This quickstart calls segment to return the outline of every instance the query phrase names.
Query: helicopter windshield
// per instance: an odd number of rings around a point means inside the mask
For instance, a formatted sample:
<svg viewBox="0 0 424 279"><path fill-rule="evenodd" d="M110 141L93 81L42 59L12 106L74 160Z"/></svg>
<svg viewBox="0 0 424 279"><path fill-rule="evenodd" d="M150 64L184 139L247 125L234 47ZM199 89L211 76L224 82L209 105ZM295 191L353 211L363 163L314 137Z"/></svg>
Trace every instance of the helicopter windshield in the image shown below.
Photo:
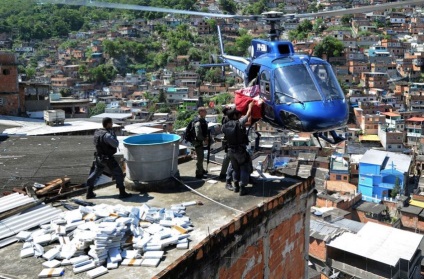
<svg viewBox="0 0 424 279"><path fill-rule="evenodd" d="M316 101L322 100L322 98L316 87L314 82L311 77L305 65L301 64L300 65L296 65L279 68L274 71L275 79L275 88L276 102L281 103L288 103Z"/></svg>
<svg viewBox="0 0 424 279"><path fill-rule="evenodd" d="M310 64L311 69L318 83L321 88L326 100L339 99L344 99L344 94L331 67L329 64Z"/></svg>

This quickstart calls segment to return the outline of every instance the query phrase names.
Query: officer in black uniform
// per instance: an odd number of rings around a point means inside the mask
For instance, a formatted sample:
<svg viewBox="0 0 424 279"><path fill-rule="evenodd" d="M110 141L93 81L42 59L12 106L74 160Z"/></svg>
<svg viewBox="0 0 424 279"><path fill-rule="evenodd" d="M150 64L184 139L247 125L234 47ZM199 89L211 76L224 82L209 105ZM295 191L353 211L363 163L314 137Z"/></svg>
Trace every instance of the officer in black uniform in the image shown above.
<svg viewBox="0 0 424 279"><path fill-rule="evenodd" d="M203 169L204 153L204 146L207 146L210 139L208 137L208 125L205 119L207 112L206 107L198 107L198 116L196 120L194 125L195 129L195 139L192 144L194 145L197 158L196 169L196 178L201 179L206 178L207 170Z"/></svg>
<svg viewBox="0 0 424 279"><path fill-rule="evenodd" d="M132 195L125 191L124 182L124 175L121 168L113 156L117 151L119 144L115 134L112 129L113 125L112 119L108 117L102 119L103 129L96 130L94 137L94 143L96 150L95 154L94 167L89 176L86 184L88 188L87 187L86 199L96 198L96 194L93 192L94 184L98 177L102 174L105 167L108 167L116 181L116 185L119 190L119 198L127 198Z"/></svg>
<svg viewBox="0 0 424 279"><path fill-rule="evenodd" d="M219 177L220 180L226 179L226 176L228 168L230 163L230 159L228 155L228 150L227 141L225 137L224 137L222 141L222 146L224 150L225 154L222 164L222 166ZM221 127L223 127L223 125L229 121L227 114L231 109L230 107L224 107L222 111L223 115L223 117L221 121Z"/></svg>
<svg viewBox="0 0 424 279"><path fill-rule="evenodd" d="M250 170L249 172L250 155L248 154L246 149L249 142L245 125L249 119L253 105L252 101L245 116L241 117L241 112L235 109L234 109L227 113L229 120L226 124L224 124L222 129L228 144L228 152L233 170L234 192L239 192L240 196L247 194L245 187L249 182Z"/></svg>

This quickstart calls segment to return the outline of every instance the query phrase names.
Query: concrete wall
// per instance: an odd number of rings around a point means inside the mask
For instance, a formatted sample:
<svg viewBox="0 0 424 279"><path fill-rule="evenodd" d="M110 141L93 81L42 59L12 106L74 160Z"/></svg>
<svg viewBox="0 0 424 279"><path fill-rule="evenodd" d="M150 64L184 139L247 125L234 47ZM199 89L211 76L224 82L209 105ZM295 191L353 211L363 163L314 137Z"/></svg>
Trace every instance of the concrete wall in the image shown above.
<svg viewBox="0 0 424 279"><path fill-rule="evenodd" d="M314 203L316 193L314 189L313 180L311 178L303 182L295 185L260 205L249 210L215 232L160 273L153 278L184 278L262 278L307 278L308 262L310 208Z"/></svg>

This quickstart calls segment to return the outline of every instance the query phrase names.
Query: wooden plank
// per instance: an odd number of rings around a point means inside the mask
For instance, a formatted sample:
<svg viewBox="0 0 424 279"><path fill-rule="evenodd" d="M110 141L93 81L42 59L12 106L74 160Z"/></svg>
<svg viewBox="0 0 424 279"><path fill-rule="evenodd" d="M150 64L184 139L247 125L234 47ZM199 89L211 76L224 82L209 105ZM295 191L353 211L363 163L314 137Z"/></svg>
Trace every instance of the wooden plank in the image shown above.
<svg viewBox="0 0 424 279"><path fill-rule="evenodd" d="M70 178L66 177L62 178L61 178L53 180L46 184L46 187L36 191L36 194L39 196L45 195L46 194L50 192L50 191L58 188L61 187L63 188L65 185L66 184L70 182Z"/></svg>
<svg viewBox="0 0 424 279"><path fill-rule="evenodd" d="M18 188L15 187L11 190L13 190L13 192L19 193L25 195L27 195L27 192L25 190Z"/></svg>

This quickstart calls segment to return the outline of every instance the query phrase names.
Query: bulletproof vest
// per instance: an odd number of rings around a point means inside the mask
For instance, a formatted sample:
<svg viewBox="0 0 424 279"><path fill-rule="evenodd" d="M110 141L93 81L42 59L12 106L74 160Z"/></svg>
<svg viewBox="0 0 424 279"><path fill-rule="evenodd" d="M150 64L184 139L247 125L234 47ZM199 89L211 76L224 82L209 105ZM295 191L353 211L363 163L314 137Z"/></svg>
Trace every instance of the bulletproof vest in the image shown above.
<svg viewBox="0 0 424 279"><path fill-rule="evenodd" d="M231 120L229 121L223 125L222 130L225 136L228 146L233 147L235 146L246 145L249 143L245 127L241 126L239 121L237 120Z"/></svg>
<svg viewBox="0 0 424 279"><path fill-rule="evenodd" d="M208 136L208 125L205 119L201 118L198 119L198 120L200 123L202 134L204 139L205 138Z"/></svg>
<svg viewBox="0 0 424 279"><path fill-rule="evenodd" d="M105 142L104 138L107 133L109 133L107 130L103 129L99 129L95 131L94 138L94 144L98 155L108 156L112 156L117 152L117 148L113 147L112 146Z"/></svg>

